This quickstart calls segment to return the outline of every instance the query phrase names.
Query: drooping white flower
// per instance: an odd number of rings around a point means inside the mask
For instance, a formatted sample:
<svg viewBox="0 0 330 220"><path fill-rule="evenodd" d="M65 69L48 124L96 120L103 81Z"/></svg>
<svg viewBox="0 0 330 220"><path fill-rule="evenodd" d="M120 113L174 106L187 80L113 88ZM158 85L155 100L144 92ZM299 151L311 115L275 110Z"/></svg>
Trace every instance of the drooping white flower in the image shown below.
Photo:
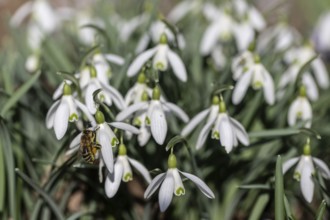
<svg viewBox="0 0 330 220"><path fill-rule="evenodd" d="M247 50L243 52L234 57L232 61L231 68L233 74L233 78L234 80L238 80L242 75L249 67L249 66L254 64L254 54L249 50Z"/></svg>
<svg viewBox="0 0 330 220"><path fill-rule="evenodd" d="M90 74L90 80L89 78L88 83L83 89L83 91L85 95L85 101L86 105L91 113L95 114L97 106L94 100L93 95L93 94L96 90L101 89L97 96L100 101L104 102L109 106L114 102L117 108L121 110L125 108L125 103L123 98L121 94L113 87L107 83L109 81L102 81L97 77L98 73L92 65L89 72ZM83 76L86 77L88 76Z"/></svg>
<svg viewBox="0 0 330 220"><path fill-rule="evenodd" d="M310 203L312 202L314 191L314 183L312 179L312 175L314 175L315 171L315 165L318 169L318 170L323 177L327 179L330 179L330 171L327 165L321 160L310 155L310 148L309 143L307 143L304 148L304 153L302 156L293 158L283 163L283 174L284 174L294 165L298 162L298 164L295 170L294 174L294 178L301 183L300 184L301 191L305 200Z"/></svg>
<svg viewBox="0 0 330 220"><path fill-rule="evenodd" d="M275 101L275 94L274 83L271 75L270 74L260 62L259 57L255 55L255 59L254 63L249 65L247 70L241 75L236 84L233 93L232 98L232 102L235 104L239 104L242 100L244 97L249 86L251 85L254 90L257 90L263 88L264 97L266 102L270 105L273 105Z"/></svg>
<svg viewBox="0 0 330 220"><path fill-rule="evenodd" d="M172 31L165 23L159 20L152 23L148 32L143 35L140 40L135 51L138 54L142 52L146 49L150 42L151 41L154 43L152 44L156 44L160 41L159 40L163 34L165 35L169 43L174 43L179 45L177 45L180 49L184 49L185 45L185 41L181 33L176 36ZM175 41L177 38L177 42Z"/></svg>
<svg viewBox="0 0 330 220"><path fill-rule="evenodd" d="M79 115L78 108L87 116L92 125L97 125L93 117L89 112L86 106L73 97L72 94L71 87L66 83L63 88L63 94L62 98L54 103L49 110L46 117L46 127L49 129L54 127L55 135L59 140L65 135L68 126L68 122L73 122L78 120Z"/></svg>
<svg viewBox="0 0 330 220"><path fill-rule="evenodd" d="M306 90L304 86L301 86L299 95L292 103L289 108L288 115L288 123L290 126L294 126L297 122L299 119L304 121L306 122L305 126L306 128L310 128L312 123L312 116L313 116L312 112L312 108L310 103L306 97Z"/></svg>
<svg viewBox="0 0 330 220"><path fill-rule="evenodd" d="M302 37L301 35L294 27L289 25L285 22L281 22L276 25L277 26L270 27L266 29L262 32L258 38L257 45L257 49L259 52L263 52L273 48L277 52L281 52L285 51L291 47L295 46L301 43Z"/></svg>
<svg viewBox="0 0 330 220"><path fill-rule="evenodd" d="M153 58L153 68L160 71L167 71L169 64L177 78L184 82L188 81L187 80L187 73L184 64L179 56L168 47L166 35L162 34L160 39L160 43L155 47L148 50L138 55L129 67L127 73L128 76L131 77L135 75L140 71L142 67L149 59Z"/></svg>
<svg viewBox="0 0 330 220"><path fill-rule="evenodd" d="M298 65L300 68L314 57L317 55L313 49L311 45L303 45L305 46L294 48L293 48L287 51L284 56L284 61L290 65ZM328 72L324 63L320 57L316 57L311 63L311 68L314 76L319 86L323 89L327 89L328 88L330 84L329 79Z"/></svg>
<svg viewBox="0 0 330 220"><path fill-rule="evenodd" d="M103 162L99 164L101 165L105 164L109 172L113 174L114 168L114 160L112 148L117 146L120 142L112 130L110 126L126 131L128 131L134 134L138 134L139 130L133 126L122 122L115 122L107 123L102 112L96 111L95 117L97 124L90 128L88 128L92 130L96 130L96 140L100 147L101 156L100 160ZM79 145L82 133L79 133L73 140L70 145L70 150L66 153L69 154L75 152L79 149Z"/></svg>
<svg viewBox="0 0 330 220"><path fill-rule="evenodd" d="M321 15L313 32L313 34L312 38L316 48L316 50L322 54L328 54L330 50L330 31L328 27L329 27L330 23L330 13L329 11Z"/></svg>
<svg viewBox="0 0 330 220"><path fill-rule="evenodd" d="M221 99L217 105L215 98L213 101L214 102L211 108L203 111L196 116L191 121L183 130L181 134L183 137L190 133L193 128L204 118L205 118L209 112L209 116L207 122L202 129L198 137L196 145L196 149L200 149L204 144L211 130L211 138L220 140L220 145L225 147L226 152L230 153L234 147L238 146L238 142L240 142L245 146L249 145L249 138L247 133L244 127L236 120L228 115L225 104ZM216 109L216 105L220 106ZM214 111L218 108L218 112Z"/></svg>
<svg viewBox="0 0 330 220"><path fill-rule="evenodd" d="M190 119L183 110L174 104L160 99L161 95L160 94L160 89L157 87L155 87L152 96L152 100L148 101L148 95L141 95L144 97L141 102L139 102L128 107L121 112L116 116L116 121L121 121L125 120L134 116L134 113L137 113L137 117L144 116L145 118L144 120L147 126L150 126L151 133L156 142L161 145L164 143L166 137L167 131L167 124L166 117L165 113L173 114L181 119L182 121L186 122ZM143 118L138 118L139 121L143 120ZM133 121L137 121L136 117ZM146 115L142 114L146 112Z"/></svg>
<svg viewBox="0 0 330 220"><path fill-rule="evenodd" d="M142 175L148 184L150 184L151 180L150 174L143 164L131 158L126 155L126 149L125 145L121 144L119 147L118 157L116 159L114 166L114 172L108 174L106 179L105 182L105 191L108 198L110 198L114 197L117 192L120 185L121 181L128 182L133 180L133 175L131 165Z"/></svg>
<svg viewBox="0 0 330 220"><path fill-rule="evenodd" d="M163 212L167 209L171 202L173 195L180 196L185 194L185 189L183 185L180 173L185 177L192 181L200 190L204 195L211 199L215 198L214 194L211 190L201 179L194 175L181 171L176 168L177 166L176 158L174 154L170 154L168 161L168 169L166 173L162 173L156 176L151 182L144 194L144 198L148 199L154 194L156 190L160 187L158 198L161 212Z"/></svg>
<svg viewBox="0 0 330 220"><path fill-rule="evenodd" d="M132 103L134 104L140 102L141 102L142 96L144 92L147 92L147 94L152 94L152 89L151 89L146 85L145 80L146 82L146 77L144 73L142 72L141 72L138 77L137 81L132 88L130 88L126 94L125 98L125 102L126 106L128 106Z"/></svg>

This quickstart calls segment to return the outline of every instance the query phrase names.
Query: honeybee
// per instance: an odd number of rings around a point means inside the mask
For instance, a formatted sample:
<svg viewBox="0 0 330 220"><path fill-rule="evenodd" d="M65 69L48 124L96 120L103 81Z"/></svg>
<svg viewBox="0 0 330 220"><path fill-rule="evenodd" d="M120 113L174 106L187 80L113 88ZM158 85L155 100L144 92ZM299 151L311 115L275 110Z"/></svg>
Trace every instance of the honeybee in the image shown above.
<svg viewBox="0 0 330 220"><path fill-rule="evenodd" d="M80 142L80 152L83 158L87 163L94 164L95 160L96 160L98 155L98 151L101 147L96 141L96 130L87 130L87 129L83 131Z"/></svg>

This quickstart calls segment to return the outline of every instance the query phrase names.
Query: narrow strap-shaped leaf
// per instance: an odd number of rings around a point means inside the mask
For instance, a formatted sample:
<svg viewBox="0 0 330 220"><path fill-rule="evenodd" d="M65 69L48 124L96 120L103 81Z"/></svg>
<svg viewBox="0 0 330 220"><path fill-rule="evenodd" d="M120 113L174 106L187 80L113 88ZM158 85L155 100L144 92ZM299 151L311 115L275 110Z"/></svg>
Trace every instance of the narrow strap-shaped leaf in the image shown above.
<svg viewBox="0 0 330 220"><path fill-rule="evenodd" d="M284 204L285 208L286 216L288 220L293 220L295 219L292 213L291 208L286 196L285 195L284 193Z"/></svg>
<svg viewBox="0 0 330 220"><path fill-rule="evenodd" d="M299 129L295 128L287 128L283 129L275 129L259 131L251 132L249 133L249 137L252 138L265 138L272 137L287 136L299 134L301 132Z"/></svg>
<svg viewBox="0 0 330 220"><path fill-rule="evenodd" d="M250 217L249 215L249 220L260 219L261 219L261 216L270 199L268 194L263 194L259 196L258 199L255 204L253 208Z"/></svg>
<svg viewBox="0 0 330 220"><path fill-rule="evenodd" d="M275 220L283 220L284 218L284 190L283 181L282 164L282 160L280 155L278 155L276 164L275 179Z"/></svg>
<svg viewBox="0 0 330 220"><path fill-rule="evenodd" d="M42 72L38 71L17 90L7 101L4 105L1 110L1 116L3 116L4 117L8 110L14 106L19 100L34 84L39 77L41 73Z"/></svg>
<svg viewBox="0 0 330 220"><path fill-rule="evenodd" d="M5 167L6 167L5 163L4 154L4 150L3 148L5 147L3 143L2 142L4 141L1 141L0 144L0 212L3 212L4 208L4 203L6 194L5 190L6 188L6 182Z"/></svg>
<svg viewBox="0 0 330 220"><path fill-rule="evenodd" d="M317 213L316 220L322 220L325 212L326 206L327 205L324 199L321 203Z"/></svg>
<svg viewBox="0 0 330 220"><path fill-rule="evenodd" d="M19 177L41 195L45 201L49 206L52 210L57 218L58 219L62 219L64 220L65 218L62 212L61 212L56 204L53 199L49 196L47 192L46 192L35 183L34 183L32 179L31 179L17 168L15 170Z"/></svg>

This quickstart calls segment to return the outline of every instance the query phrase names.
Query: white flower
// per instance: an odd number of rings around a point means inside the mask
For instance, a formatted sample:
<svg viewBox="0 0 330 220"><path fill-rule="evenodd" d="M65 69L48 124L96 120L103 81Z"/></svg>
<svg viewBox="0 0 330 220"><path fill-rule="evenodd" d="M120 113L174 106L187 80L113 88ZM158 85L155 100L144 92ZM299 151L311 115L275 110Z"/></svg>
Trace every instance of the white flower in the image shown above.
<svg viewBox="0 0 330 220"><path fill-rule="evenodd" d="M259 90L257 89L263 88L263 91L266 102L270 105L273 105L275 101L275 94L274 83L272 78L270 74L261 63L257 60L253 64L249 65L247 70L241 75L236 84L233 93L232 98L232 102L235 104L239 104L242 100L244 97L249 86L250 84L254 90Z"/></svg>
<svg viewBox="0 0 330 220"><path fill-rule="evenodd" d="M86 25L93 25L102 28L106 27L105 26L104 21L98 18L93 18L90 14L89 12L84 11L79 13L78 12L75 22L76 28L78 29L77 32L79 39L82 43L88 46L95 44L95 43L97 32L94 28L90 27L86 27Z"/></svg>
<svg viewBox="0 0 330 220"><path fill-rule="evenodd" d="M187 80L187 73L184 65L180 57L175 53L171 50L167 44L167 40L165 35L163 34L160 41L160 44L155 47L144 52L137 56L128 69L127 74L130 77L134 76L140 71L142 67L149 59L153 57L153 68L160 71L166 71L168 68L168 62L172 68L174 73L181 81L186 82Z"/></svg>
<svg viewBox="0 0 330 220"><path fill-rule="evenodd" d="M305 126L306 128L310 128L312 123L312 108L310 103L306 97L305 94L300 94L292 103L289 108L288 115L288 123L290 126L294 126L297 122L300 119L306 122Z"/></svg>
<svg viewBox="0 0 330 220"><path fill-rule="evenodd" d="M183 110L174 104L166 101L160 100L160 91L158 87L155 87L153 91L152 100L148 101L144 99L140 102L132 105L128 107L121 112L116 116L116 121L122 121L133 116L136 111L138 114L138 116L141 115L145 116L143 113L146 113L146 118L145 119L146 125L150 126L151 133L157 143L161 145L164 143L166 137L167 131L167 123L166 119L165 112L174 114L182 120L182 121L186 122L190 119ZM148 95L144 96L148 98ZM142 118L138 119L141 121Z"/></svg>
<svg viewBox="0 0 330 220"><path fill-rule="evenodd" d="M34 54L29 55L25 63L25 69L29 72L34 72L39 68L40 64L40 59L38 54L34 53Z"/></svg>
<svg viewBox="0 0 330 220"><path fill-rule="evenodd" d="M315 171L314 164L319 170L319 171L324 178L329 179L330 179L330 171L327 165L321 160L310 155L310 151L309 144L304 148L304 155L290 159L287 161L283 163L283 173L286 173L292 166L298 162L298 164L295 170L294 174L294 178L298 181L300 181L300 185L301 191L304 197L307 202L312 202L314 191L314 183L312 179L312 175L314 175Z"/></svg>
<svg viewBox="0 0 330 220"><path fill-rule="evenodd" d="M101 156L101 160L100 167L104 163L111 174L114 170L114 161L112 148L117 146L120 142L112 130L110 126L126 131L128 131L134 134L138 134L139 130L131 125L121 122L115 122L109 123L105 122L104 116L102 112L96 111L95 117L97 124L90 128L88 128L92 130L96 130L96 141L100 146ZM79 147L80 140L82 133L79 133L73 140L70 145L70 150L66 154L70 154L77 151Z"/></svg>
<svg viewBox="0 0 330 220"><path fill-rule="evenodd" d="M330 31L328 27L329 27L330 23L330 15L329 11L322 15L321 15L313 32L313 36L312 37L316 47L317 51L323 54L324 53L329 53L330 49Z"/></svg>
<svg viewBox="0 0 330 220"><path fill-rule="evenodd" d="M158 199L159 197L159 204L161 212L163 212L167 209L171 202L173 195L180 196L185 194L185 189L183 185L182 180L180 176L180 173L185 177L194 182L204 195L211 199L216 198L211 190L201 179L194 175L181 171L176 168L176 159L174 154L170 154L168 161L168 169L166 173L162 173L156 176L152 181L146 190L143 197L147 199L154 194L156 190L160 187L159 194Z"/></svg>
<svg viewBox="0 0 330 220"><path fill-rule="evenodd" d="M128 106L132 103L134 104L142 101L142 96L144 92L147 92L147 94L152 94L152 89L151 89L147 86L145 82L146 80L145 74L142 72L141 72L138 77L138 79L137 81L132 88L130 88L126 94L125 98L125 102L126 106Z"/></svg>
<svg viewBox="0 0 330 220"><path fill-rule="evenodd" d="M126 154L126 148L122 143L119 147L119 152L114 165L114 172L108 174L106 179L105 182L105 191L108 198L112 198L117 192L121 182L121 180L125 182L129 182L129 181L133 180L133 176L132 171L130 164L131 165L143 176L146 181L150 184L151 180L150 174L143 164L133 159L128 157Z"/></svg>
<svg viewBox="0 0 330 220"><path fill-rule="evenodd" d="M96 123L92 115L88 111L87 107L72 96L71 89L69 85L65 84L63 88L63 94L62 98L54 103L49 110L46 117L46 127L49 129L53 127L56 135L57 139L61 139L65 134L68 126L68 122L73 122L78 120L79 114L77 108L80 108L83 113L87 116L92 125L95 125Z"/></svg>
<svg viewBox="0 0 330 220"><path fill-rule="evenodd" d="M231 68L233 74L233 78L234 80L238 80L249 66L254 64L254 56L252 52L248 50L247 50L234 57L232 61Z"/></svg>
<svg viewBox="0 0 330 220"><path fill-rule="evenodd" d="M305 46L290 49L290 50L285 53L284 59L286 63L298 65L301 67L315 56L317 55L311 46L312 45L303 45ZM322 89L326 89L330 86L328 72L324 63L320 57L316 57L311 63L311 68L317 82Z"/></svg>
<svg viewBox="0 0 330 220"><path fill-rule="evenodd" d="M163 34L166 36L169 43L176 43L175 40L175 33L172 32L164 22L160 21L156 21L151 24L151 25L148 33L145 33L141 38L139 42L135 51L137 54L142 52L146 49L150 42L150 40L155 44L159 42L159 40ZM178 33L177 37L179 50L180 49L184 49L185 45L185 41L182 35Z"/></svg>
<svg viewBox="0 0 330 220"><path fill-rule="evenodd" d="M112 100L114 102L117 108L121 110L125 107L125 103L123 98L122 96L115 88L108 84L108 80L104 81L103 81L98 77L98 73L94 67L90 66L88 71L82 71L81 74L81 79L80 82L84 81L88 84L83 87L83 91L85 96L85 101L86 105L91 113L95 114L97 106L95 102L94 101L93 94L96 90L101 89L101 90L98 94L98 99L103 102L110 106L112 104ZM83 79L82 78L89 78L89 80ZM89 76L86 75L89 74Z"/></svg>
<svg viewBox="0 0 330 220"><path fill-rule="evenodd" d="M206 117L208 113L210 113L207 122L201 131L198 137L196 145L196 149L200 149L204 144L208 135L211 130L211 138L220 140L220 145L225 147L226 152L230 153L234 147L238 146L238 141L245 145L245 146L249 145L249 138L247 133L243 126L236 120L228 115L226 111L225 103L221 100L219 103L219 106L217 114L215 114L215 105L212 105L211 109L207 111L205 110L197 115L183 130L182 135L185 136L191 131L193 127L197 125L202 119Z"/></svg>
<svg viewBox="0 0 330 220"><path fill-rule="evenodd" d="M127 21L124 20L120 17L116 15L114 17L113 15L111 20L113 25L116 26L119 32L119 39L123 42L127 42L133 33L141 26L145 23L147 22L150 17L151 16L147 13L143 13Z"/></svg>

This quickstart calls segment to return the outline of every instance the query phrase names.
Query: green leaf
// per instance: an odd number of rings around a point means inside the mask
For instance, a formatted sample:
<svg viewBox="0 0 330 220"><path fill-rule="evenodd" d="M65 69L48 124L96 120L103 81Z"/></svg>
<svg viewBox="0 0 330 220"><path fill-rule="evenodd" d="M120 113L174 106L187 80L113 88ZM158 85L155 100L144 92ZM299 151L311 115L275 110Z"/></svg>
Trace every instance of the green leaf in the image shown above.
<svg viewBox="0 0 330 220"><path fill-rule="evenodd" d="M26 94L26 93L34 84L39 77L41 73L42 72L38 71L17 90L7 101L1 110L1 116L4 117L8 110L14 106L19 100L22 96Z"/></svg>
<svg viewBox="0 0 330 220"><path fill-rule="evenodd" d="M67 220L71 220L80 219L81 217L95 214L94 212L86 211L82 211L80 212L74 213L74 214L67 218Z"/></svg>
<svg viewBox="0 0 330 220"><path fill-rule="evenodd" d="M185 145L186 141L185 138L181 136L177 135L178 136L173 137L168 143L165 149L167 150L165 151L167 151L174 147L174 145L176 145L178 143L183 142Z"/></svg>
<svg viewBox="0 0 330 220"><path fill-rule="evenodd" d="M249 135L250 138L265 138L272 137L289 136L298 134L301 132L300 129L294 128L288 128L284 129L274 129L258 131L254 132L250 132Z"/></svg>
<svg viewBox="0 0 330 220"><path fill-rule="evenodd" d="M54 201L48 194L48 193L41 188L35 183L34 183L32 179L31 179L17 168L16 167L15 171L22 180L23 180L29 185L36 191L40 194L41 198L42 197L52 210L57 219L62 219L64 220L65 218L64 216Z"/></svg>
<svg viewBox="0 0 330 220"><path fill-rule="evenodd" d="M14 158L13 154L12 145L9 134L8 130L2 118L0 116L0 144L4 154L5 160L6 173L7 181L8 188L7 189L8 202L10 217L13 219L17 219L16 204L16 182L14 173Z"/></svg>
<svg viewBox="0 0 330 220"><path fill-rule="evenodd" d="M295 87L297 88L298 85L297 84L302 80L298 80L301 79L302 75L310 65L318 56L319 55L315 55L302 66L299 71L296 78L297 79L296 82Z"/></svg>
<svg viewBox="0 0 330 220"><path fill-rule="evenodd" d="M282 160L280 155L278 155L276 164L275 179L275 220L283 220L284 218L284 188L283 181L282 164Z"/></svg>
<svg viewBox="0 0 330 220"><path fill-rule="evenodd" d="M288 201L286 196L285 195L284 193L284 204L285 208L286 216L288 220L294 220L295 218L293 216L290 205Z"/></svg>
<svg viewBox="0 0 330 220"><path fill-rule="evenodd" d="M316 220L323 220L324 212L325 214L325 209L327 204L326 203L324 199L321 203L317 213Z"/></svg>
<svg viewBox="0 0 330 220"><path fill-rule="evenodd" d="M255 204L249 217L249 220L261 219L261 216L264 210L268 203L270 198L268 194L263 194L259 196L258 199Z"/></svg>
<svg viewBox="0 0 330 220"><path fill-rule="evenodd" d="M6 180L5 169L6 165L4 157L4 149L3 149L6 145L3 144L3 140L1 135L2 142L1 140L0 143L0 212L3 212L4 208L4 204L6 192L5 193L6 184Z"/></svg>
<svg viewBox="0 0 330 220"><path fill-rule="evenodd" d="M269 190L272 188L267 184L253 184L249 185L242 185L238 187L241 189L258 189Z"/></svg>

